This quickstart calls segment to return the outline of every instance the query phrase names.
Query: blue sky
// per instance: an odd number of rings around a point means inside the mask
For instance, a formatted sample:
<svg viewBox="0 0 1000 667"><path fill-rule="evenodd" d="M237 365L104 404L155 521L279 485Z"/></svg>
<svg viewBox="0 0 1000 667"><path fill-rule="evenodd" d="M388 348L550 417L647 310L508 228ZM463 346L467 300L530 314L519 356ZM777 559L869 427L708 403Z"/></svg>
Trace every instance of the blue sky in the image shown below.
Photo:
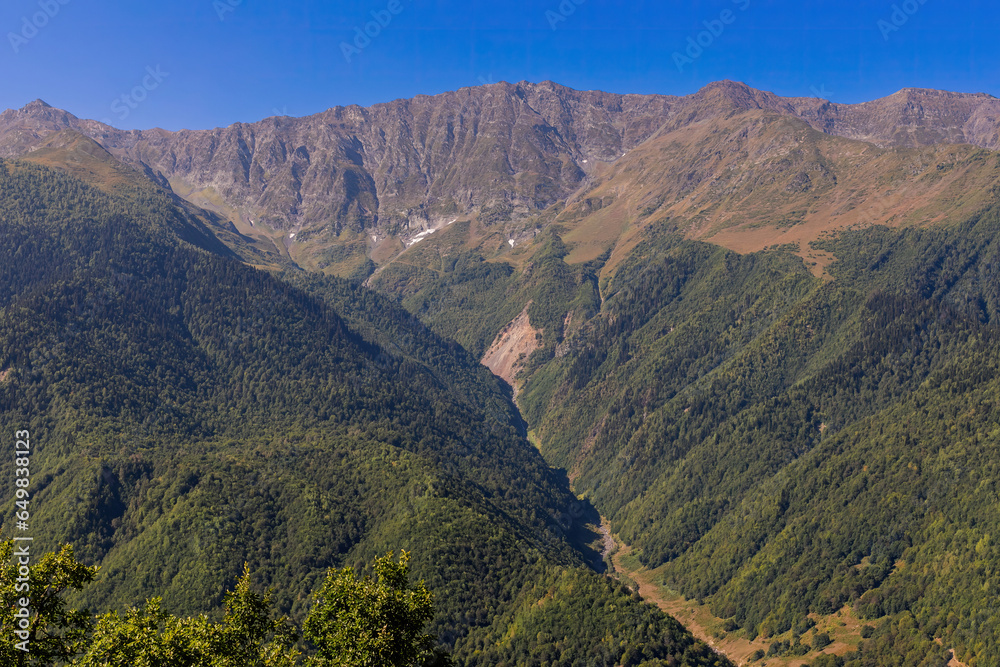
<svg viewBox="0 0 1000 667"><path fill-rule="evenodd" d="M995 36L1000 10L994 3L914 0L884 2L724 0L619 3L600 0L545 0L522 2L461 2L418 0L269 1L265 0L170 0L166 2L70 0L4 0L0 9L0 108L17 108L38 97L79 116L106 120L121 128L207 128L279 114L302 116L337 105L374 103L498 81L552 80L574 88L640 93L689 94L713 80L732 79L783 95L820 96L839 102L857 102L884 96L904 87L925 87L1000 95L1000 41Z"/></svg>

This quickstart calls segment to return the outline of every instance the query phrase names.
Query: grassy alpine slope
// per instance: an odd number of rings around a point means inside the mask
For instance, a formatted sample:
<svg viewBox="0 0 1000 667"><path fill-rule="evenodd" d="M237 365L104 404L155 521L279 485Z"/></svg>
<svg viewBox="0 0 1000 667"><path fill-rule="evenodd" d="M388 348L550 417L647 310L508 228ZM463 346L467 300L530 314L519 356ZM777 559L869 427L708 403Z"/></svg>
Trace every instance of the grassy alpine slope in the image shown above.
<svg viewBox="0 0 1000 667"><path fill-rule="evenodd" d="M158 594L173 613L215 611L247 561L257 581L274 588L276 606L299 617L327 567L362 563L393 548L413 551L412 569L435 594L438 611L430 629L454 649L460 664L660 664L726 664L671 619L585 567L587 554L564 537L565 516L580 503L522 436L523 425L498 382L461 349L440 339L387 300L332 280L310 293L222 254L211 236L165 192L126 185L104 192L62 173L24 162L2 162L0 168L0 429L30 429L36 450L32 463L32 528L38 552L71 541L81 559L102 565L101 575L77 600L97 610L120 609ZM3 497L3 533L10 534L13 498ZM0 474L13 475L12 461L2 462ZM589 622L576 622L585 607Z"/></svg>

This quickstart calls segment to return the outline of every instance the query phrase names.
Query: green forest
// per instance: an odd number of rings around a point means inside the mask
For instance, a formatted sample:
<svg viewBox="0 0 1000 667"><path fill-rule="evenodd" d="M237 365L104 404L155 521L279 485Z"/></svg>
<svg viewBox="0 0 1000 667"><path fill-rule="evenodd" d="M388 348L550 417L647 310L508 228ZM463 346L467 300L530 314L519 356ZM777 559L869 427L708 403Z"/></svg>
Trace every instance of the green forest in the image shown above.
<svg viewBox="0 0 1000 667"><path fill-rule="evenodd" d="M601 557L593 548L596 510L573 494L562 471L551 468L529 441L508 389L459 344L442 338L391 299L334 278L270 273L244 265L166 191L127 184L109 193L56 171L22 162L0 160L0 433L31 432L31 530L34 554L59 554L68 543L82 567L101 567L85 584L66 591L66 605L96 615L91 647L114 645L116 626L158 628L163 641L220 641L230 626L226 608L234 590L258 610L257 624L283 617L307 634L315 597L330 569L361 572L382 553L412 552L408 571L433 594L434 608L425 628L459 665L729 665L668 616L601 573ZM0 503L3 536L14 534L15 496L6 484ZM15 461L0 460L0 475L14 480ZM271 590L266 604L249 594L248 571L255 590ZM304 650L321 651L326 628Z"/></svg>
<svg viewBox="0 0 1000 667"><path fill-rule="evenodd" d="M837 255L830 282L811 277L797 257L779 251L740 255L663 232L646 240L603 287L603 311L562 344L567 354L553 357L527 377L519 403L548 460L573 472L575 489L593 502L667 587L704 602L751 638L776 636L806 627L809 614L829 615L847 605L874 627L850 665L946 665L939 638L967 664L988 664L1000 651L1000 629L995 611L999 490L995 467L998 427L998 283L996 279L1000 211L991 208L956 228L852 231L816 245Z"/></svg>
<svg viewBox="0 0 1000 667"><path fill-rule="evenodd" d="M742 254L678 235L668 219L644 229L638 243L609 270L610 254L590 262L567 265L559 226L548 227L521 268L466 251L440 262L447 238L433 239L407 262L427 265L388 269L374 282L433 328L480 355L506 323L530 302L531 325L542 331L543 343L520 371L518 405L546 460L569 474L575 492L595 506L663 587L708 606L742 637L772 640L770 656L797 656L816 665L945 665L951 648L966 665L990 665L1000 653L996 607L1000 490L997 474L1000 343L1000 207L992 206L955 225L896 229L878 226L829 234L811 247L836 256L827 278L814 277L792 247ZM815 619L846 608L868 628L856 650L829 657L812 653Z"/></svg>
<svg viewBox="0 0 1000 667"><path fill-rule="evenodd" d="M31 432L30 510L34 552L73 566L77 579L60 594L79 631L66 627L66 651L32 664L100 664L132 629L186 652L177 664L329 664L362 634L319 614L318 602L336 581L344 592L390 553L408 552L407 575L433 603L420 607L415 653L399 664L512 665L728 665L728 661L634 591L601 554L601 516L661 587L707 606L732 635L766 642L753 664L777 657L819 667L937 667L954 655L966 665L987 666L1000 654L1000 625L994 604L1000 582L1000 320L1000 207L985 208L956 226L847 229L812 244L837 259L817 278L789 247L742 254L679 235L668 219L646 228L626 255L570 264L566 228L549 225L509 264L463 245L470 224L459 221L372 277L371 288L287 265L267 271L248 266L250 246L232 234L221 241L208 218L158 186L129 178L108 190L27 162L0 160L0 433ZM502 329L526 308L538 346L519 368L518 395L477 361ZM861 623L859 644L839 648L816 621L847 611ZM12 538L18 498L9 484L0 499L0 534ZM234 641L234 601L253 611L246 642ZM0 475L15 479L15 458L0 459ZM234 645L256 657L227 658Z"/></svg>

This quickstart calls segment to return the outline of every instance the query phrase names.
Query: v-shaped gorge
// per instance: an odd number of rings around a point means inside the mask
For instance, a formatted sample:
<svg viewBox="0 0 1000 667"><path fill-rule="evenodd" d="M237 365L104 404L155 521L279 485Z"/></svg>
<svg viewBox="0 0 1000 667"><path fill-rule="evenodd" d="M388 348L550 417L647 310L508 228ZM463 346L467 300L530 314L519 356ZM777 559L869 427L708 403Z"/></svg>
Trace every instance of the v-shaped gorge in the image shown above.
<svg viewBox="0 0 1000 667"><path fill-rule="evenodd" d="M412 551L414 572L435 594L437 613L430 628L464 665L537 660L609 664L666 659L689 665L728 664L672 620L597 571L586 528L592 510L570 493L565 477L552 470L524 437L523 424L503 385L461 347L439 337L385 297L334 278L273 275L238 262L212 235L212 216L182 207L171 193L137 178L99 179L103 190L63 173L22 161L0 162L0 253L0 421L6 431L30 429L34 445L32 523L36 554L72 542L81 560L102 565L99 578L73 602L98 610L121 609L158 595L172 613L213 612L246 561L258 582L274 588L276 606L300 618L327 568L369 562L375 555L402 548ZM6 495L3 528L10 530L14 496Z"/></svg>
<svg viewBox="0 0 1000 667"><path fill-rule="evenodd" d="M724 660L597 572L598 511L626 549L613 559L659 597L740 662L761 649L770 664L946 664L987 664L1000 650L991 601L995 586L997 289L996 99L916 89L857 106L781 97L725 82L685 98L579 92L548 84L501 84L363 109L334 109L310 119L274 119L212 131L120 133L39 104L0 115L4 149L96 184L104 194L23 162L9 163L9 245L40 269L8 273L11 354L2 371L13 421L39 418L59 445L45 493L72 500L80 519L50 520L52 539L71 539L107 564L108 579L88 594L97 604L117 604L161 587L185 610L218 598L226 582L209 576L240 552L284 591L283 605L300 612L321 568L405 546L443 605L433 627L467 664L637 664L643 660ZM147 557L174 574L134 577L122 564ZM511 386L502 385L476 362L488 362Z"/></svg>

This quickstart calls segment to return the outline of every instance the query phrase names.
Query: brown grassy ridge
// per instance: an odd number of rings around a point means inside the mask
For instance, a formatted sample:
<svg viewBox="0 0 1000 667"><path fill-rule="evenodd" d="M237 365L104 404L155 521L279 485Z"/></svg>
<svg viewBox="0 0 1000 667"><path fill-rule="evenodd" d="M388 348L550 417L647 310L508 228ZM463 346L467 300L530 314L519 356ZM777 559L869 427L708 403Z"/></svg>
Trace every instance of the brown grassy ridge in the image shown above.
<svg viewBox="0 0 1000 667"><path fill-rule="evenodd" d="M961 221L997 199L1000 154L968 145L939 145L917 148L882 148L860 141L822 134L798 119L762 111L750 111L726 118L697 123L656 137L629 152L598 182L569 202L557 221L569 230L563 238L574 248L567 262L589 261L610 248L614 250L605 272L611 272L651 224L663 225L689 236L745 253L777 246L793 247L815 275L821 275L834 257L811 248L809 243L838 230L876 225L903 226L945 224Z"/></svg>

